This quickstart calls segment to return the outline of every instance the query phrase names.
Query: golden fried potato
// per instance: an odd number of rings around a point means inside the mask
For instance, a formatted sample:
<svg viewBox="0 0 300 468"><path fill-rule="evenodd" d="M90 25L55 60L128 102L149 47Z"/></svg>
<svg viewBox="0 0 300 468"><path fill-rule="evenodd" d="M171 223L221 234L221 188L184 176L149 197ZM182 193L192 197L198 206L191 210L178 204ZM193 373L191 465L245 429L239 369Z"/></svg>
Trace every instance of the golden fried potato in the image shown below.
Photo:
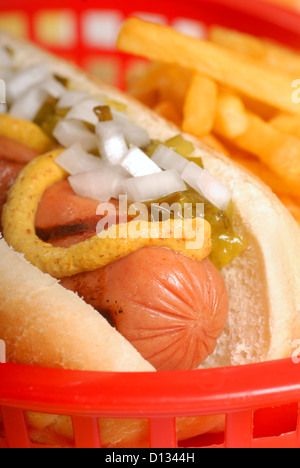
<svg viewBox="0 0 300 468"><path fill-rule="evenodd" d="M186 94L183 110L183 118L182 127L183 131L192 134L196 136L201 137L210 133L213 127L217 112L218 92L218 87L215 81L205 76L195 73L193 76L190 86Z"/></svg>
<svg viewBox="0 0 300 468"><path fill-rule="evenodd" d="M289 74L277 72L248 58L243 55L207 41L184 35L169 27L152 23L136 18L129 18L123 25L119 33L117 45L119 50L155 61L163 62L176 65L207 76L217 81L239 91L252 98L266 103L279 109L300 115L300 106L293 102L291 98L291 78Z"/></svg>

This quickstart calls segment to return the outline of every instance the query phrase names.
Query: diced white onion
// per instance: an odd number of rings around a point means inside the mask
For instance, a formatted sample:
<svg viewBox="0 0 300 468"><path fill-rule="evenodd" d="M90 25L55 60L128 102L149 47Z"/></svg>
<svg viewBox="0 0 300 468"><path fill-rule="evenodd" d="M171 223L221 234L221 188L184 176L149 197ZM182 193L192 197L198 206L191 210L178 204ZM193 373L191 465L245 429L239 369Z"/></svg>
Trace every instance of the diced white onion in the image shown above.
<svg viewBox="0 0 300 468"><path fill-rule="evenodd" d="M120 124L112 120L110 121L98 122L96 126L96 133L98 137L98 146L100 154L105 161L113 165L117 165L121 163L128 150L128 146L122 133L122 129Z"/></svg>
<svg viewBox="0 0 300 468"><path fill-rule="evenodd" d="M232 191L228 188L221 182L210 174L208 170L200 168L196 163L190 162L182 174L182 179L215 206L221 210L226 210L227 207L232 197Z"/></svg>
<svg viewBox="0 0 300 468"><path fill-rule="evenodd" d="M132 145L126 155L121 164L123 168L125 168L132 176L136 177L153 174L161 172L161 170L142 150L137 147Z"/></svg>
<svg viewBox="0 0 300 468"><path fill-rule="evenodd" d="M159 199L174 193L181 191L186 190L186 186L177 171L173 170L169 170L158 173L145 176L126 179L123 185L125 193L130 201L135 202L141 202Z"/></svg>
<svg viewBox="0 0 300 468"><path fill-rule="evenodd" d="M122 131L126 140L129 145L131 144L136 146L142 148L149 146L151 142L148 132L143 128L133 123L125 113L114 110L112 110L113 119L117 122L122 125Z"/></svg>
<svg viewBox="0 0 300 468"><path fill-rule="evenodd" d="M114 173L114 177L111 189L111 198L115 198L117 199L120 195L124 195L124 190L123 186L125 179L129 178L129 174L120 166L114 166L112 169ZM118 168L118 170L117 171L114 169Z"/></svg>
<svg viewBox="0 0 300 468"><path fill-rule="evenodd" d="M6 48L2 47L0 47L0 68L9 67L11 67L13 64L13 59L11 55Z"/></svg>
<svg viewBox="0 0 300 468"><path fill-rule="evenodd" d="M76 120L61 120L56 126L53 131L53 135L59 143L63 146L67 148L75 143L80 142L82 146L85 151L90 152L97 150L97 139L94 133L89 130L84 123Z"/></svg>
<svg viewBox="0 0 300 468"><path fill-rule="evenodd" d="M68 109L74 106L85 99L88 95L88 93L84 91L69 90L65 90L64 94L61 97L56 106L57 108L64 109Z"/></svg>
<svg viewBox="0 0 300 468"><path fill-rule="evenodd" d="M196 164L192 162L189 162L189 163L186 167L182 173L182 177L185 182L197 191L199 192L200 188L199 185L199 181L204 170Z"/></svg>
<svg viewBox="0 0 300 468"><path fill-rule="evenodd" d="M16 118L28 121L32 121L36 116L38 112L43 105L47 98L47 93L39 87L34 87L27 91L17 99L15 101L12 105L10 109L10 115Z"/></svg>
<svg viewBox="0 0 300 468"><path fill-rule="evenodd" d="M74 105L68 113L66 118L79 120L90 124L96 126L99 120L97 116L94 111L94 108L103 105L103 102L92 98L88 98L81 101Z"/></svg>
<svg viewBox="0 0 300 468"><path fill-rule="evenodd" d="M65 151L60 154L56 159L56 163L70 174L73 175L84 172L98 171L104 169L104 164L99 157L90 154L85 151L80 142L74 144Z"/></svg>
<svg viewBox="0 0 300 468"><path fill-rule="evenodd" d="M37 65L29 66L13 74L6 84L7 98L9 102L13 102L26 92L29 89L47 80L51 75L46 65L44 64L39 64Z"/></svg>
<svg viewBox="0 0 300 468"><path fill-rule="evenodd" d="M42 89L47 92L47 94L56 99L59 99L65 92L65 87L58 81L54 78L50 77L52 78L50 78L40 85L41 89Z"/></svg>
<svg viewBox="0 0 300 468"><path fill-rule="evenodd" d="M159 145L154 152L151 158L159 167L166 170L171 169L175 169L180 175L189 163L187 159L183 157L170 148L164 145Z"/></svg>
<svg viewBox="0 0 300 468"><path fill-rule="evenodd" d="M221 210L226 210L230 201L232 198L232 191L222 183L211 175L209 171L205 169L201 177L201 190L206 199L210 201L213 205L217 207Z"/></svg>
<svg viewBox="0 0 300 468"><path fill-rule="evenodd" d="M112 198L117 198L121 192L124 178L119 172L114 170L114 168L106 168L100 171L87 172L74 175L69 177L69 181L71 186L76 193L81 196L104 202L108 201Z"/></svg>

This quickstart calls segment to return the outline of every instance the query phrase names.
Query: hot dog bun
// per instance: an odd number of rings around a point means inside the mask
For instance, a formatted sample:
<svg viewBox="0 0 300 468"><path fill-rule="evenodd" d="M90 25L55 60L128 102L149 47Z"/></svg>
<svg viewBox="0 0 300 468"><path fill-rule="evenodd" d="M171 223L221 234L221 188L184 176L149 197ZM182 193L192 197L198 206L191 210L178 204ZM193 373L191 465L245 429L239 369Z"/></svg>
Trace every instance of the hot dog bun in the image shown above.
<svg viewBox="0 0 300 468"><path fill-rule="evenodd" d="M235 209L234 222L236 228L242 230L248 238L249 245L246 251L221 271L228 289L230 309L226 327L214 353L204 362L204 367L238 365L288 357L291 353L292 341L298 337L300 305L300 238L298 225L270 189L243 169L222 155L209 149L200 141L187 135L183 137L192 141L205 166L232 189ZM24 261L21 255L13 251L2 238L0 242L1 265L0 300L0 336L7 344L8 360L20 363L76 369L121 371L154 371L153 367L139 355L129 343L111 327L90 307L74 294L64 289L58 282ZM1 33L0 45L6 45L16 50L15 60L20 66L43 62L47 63L53 72L71 80L73 89L82 89L128 104L128 112L134 122L148 129L151 138L163 141L179 133L177 129L127 96L68 64L30 45ZM147 438L147 421L102 421L102 441L104 445L130 447L145 445ZM72 437L71 421L67 418L38 415L27 415L32 429L32 436L35 440L50 442L58 438ZM219 429L224 421L223 416L178 420L179 439L184 439L203 432Z"/></svg>

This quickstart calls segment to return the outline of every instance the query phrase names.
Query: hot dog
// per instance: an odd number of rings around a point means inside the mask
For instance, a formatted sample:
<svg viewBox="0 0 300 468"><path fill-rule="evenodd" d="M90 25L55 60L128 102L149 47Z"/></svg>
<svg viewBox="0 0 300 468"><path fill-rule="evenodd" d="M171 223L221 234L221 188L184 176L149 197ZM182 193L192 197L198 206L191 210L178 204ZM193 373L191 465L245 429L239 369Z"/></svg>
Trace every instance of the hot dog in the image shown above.
<svg viewBox="0 0 300 468"><path fill-rule="evenodd" d="M89 303L99 310L106 310L112 322L123 336L127 338L141 354L148 361L158 370L190 369L197 368L215 348L217 339L222 333L228 310L228 299L225 284L219 272L208 259L201 262L196 262L167 249L146 247L92 274L84 273L62 281L62 285L77 292ZM182 349L189 350L183 354ZM198 300L193 300L193 296Z"/></svg>
<svg viewBox="0 0 300 468"><path fill-rule="evenodd" d="M126 243L118 239L112 243L105 238L94 240L100 216L95 217L99 201L76 194L67 179L68 175L55 161L65 150L52 139L47 149L24 147L24 139L3 130L0 118L0 132L7 142L17 141L22 147L15 151L15 161L3 145L3 162L19 164L3 191L4 206L2 220L1 263L0 310L0 338L6 341L9 360L29 364L96 370L148 371L197 368L200 364L207 366L241 364L289 356L298 320L300 296L299 289L299 233L297 225L277 199L264 185L221 155L213 152L196 139L183 135L195 147L194 158L201 156L205 167L232 189L234 210L234 228L246 235L248 246L222 269L215 267L208 257L212 246L207 242L207 249L188 252L182 243L172 244L159 234L158 238ZM29 45L21 43L3 35L0 43L15 50L14 63L21 67L45 62L53 74L68 80L72 89L104 95L111 101L125 104L130 117L149 132L151 139L164 142L178 134L178 130L127 97L66 64ZM118 422L102 421L102 440L106 446L141 446L146 442L146 422ZM70 422L28 414L28 420L36 437L72 436ZM178 421L179 438L184 438L219 427L224 419L220 417ZM65 257L69 252L80 252L82 242L106 260L95 262L84 271L76 264L65 271L71 256ZM119 213L116 205L116 218L105 218L105 228L109 230L119 221ZM37 174L53 177L39 188L40 181ZM20 284L17 295L11 293L14 284ZM45 251L45 255L37 255L40 245ZM43 260L56 256L51 265ZM11 188L7 190L20 169L19 175ZM34 199L37 188L41 195ZM24 254L29 264L19 254ZM45 171L36 172L38 167Z"/></svg>

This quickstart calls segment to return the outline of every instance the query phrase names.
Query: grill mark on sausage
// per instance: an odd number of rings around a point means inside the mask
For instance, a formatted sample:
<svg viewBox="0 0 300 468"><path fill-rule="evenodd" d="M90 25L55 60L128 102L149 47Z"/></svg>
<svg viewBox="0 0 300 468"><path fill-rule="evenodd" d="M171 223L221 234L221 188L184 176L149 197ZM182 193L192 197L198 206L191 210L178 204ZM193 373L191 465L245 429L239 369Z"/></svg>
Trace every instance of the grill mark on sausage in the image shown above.
<svg viewBox="0 0 300 468"><path fill-rule="evenodd" d="M50 240L60 239L69 236L86 233L87 231L95 234L97 225L99 221L99 216L94 216L96 217L77 220L71 223L65 224L61 224L47 228L36 228L36 233L39 238L45 242L47 242Z"/></svg>

